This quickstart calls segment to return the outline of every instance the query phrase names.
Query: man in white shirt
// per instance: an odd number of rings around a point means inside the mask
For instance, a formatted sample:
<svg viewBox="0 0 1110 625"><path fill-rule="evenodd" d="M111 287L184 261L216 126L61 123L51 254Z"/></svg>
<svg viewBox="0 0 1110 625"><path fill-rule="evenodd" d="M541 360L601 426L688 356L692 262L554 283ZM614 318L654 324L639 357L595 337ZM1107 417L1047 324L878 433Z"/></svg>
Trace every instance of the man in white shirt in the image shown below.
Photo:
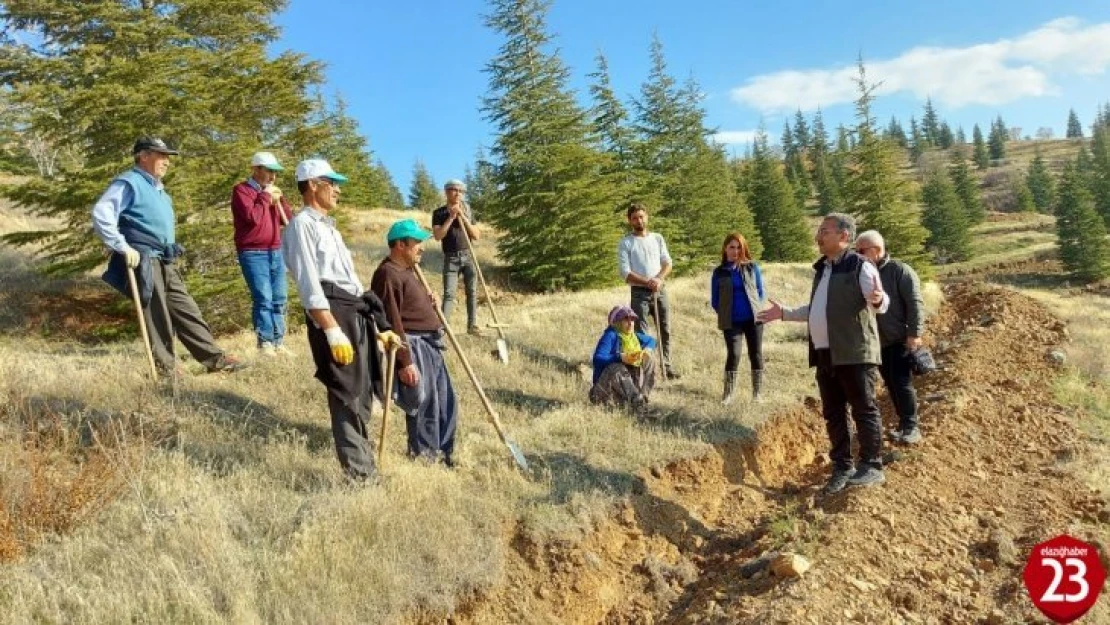
<svg viewBox="0 0 1110 625"><path fill-rule="evenodd" d="M882 435L881 417L875 395L875 389L881 357L876 315L885 313L889 305L889 297L883 290L879 274L874 265L851 249L856 229L854 217L841 213L830 213L822 222L814 238L823 257L814 264L815 273L809 305L786 309L772 299L770 308L759 313L758 318L765 323L779 319L808 322L810 365L816 368L816 377L822 400L822 410L831 444L830 458L833 464L833 472L825 489L826 493L836 493L848 486L871 486L885 481L881 457ZM850 404L859 439L859 459L854 468L851 453L851 435L847 419Z"/></svg>
<svg viewBox="0 0 1110 625"><path fill-rule="evenodd" d="M662 234L649 232L647 228L648 215L644 204L633 202L627 210L627 219L632 231L621 240L618 246L618 264L620 276L631 288L631 307L637 316L636 331L646 333L650 332L646 320L649 315L653 317L658 309L660 351L664 365L663 374L667 379L676 379L680 377L674 368L671 353L670 306L663 280L672 272L672 260Z"/></svg>

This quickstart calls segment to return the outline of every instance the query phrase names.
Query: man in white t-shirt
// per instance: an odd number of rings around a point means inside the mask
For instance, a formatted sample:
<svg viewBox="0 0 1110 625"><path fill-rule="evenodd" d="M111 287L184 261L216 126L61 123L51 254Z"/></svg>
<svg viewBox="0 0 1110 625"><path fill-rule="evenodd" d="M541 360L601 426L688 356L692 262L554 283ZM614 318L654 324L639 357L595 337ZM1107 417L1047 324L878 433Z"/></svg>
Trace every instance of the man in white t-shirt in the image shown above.
<svg viewBox="0 0 1110 625"><path fill-rule="evenodd" d="M670 345L670 307L663 281L672 271L672 260L662 235L647 230L648 214L643 204L634 201L627 210L627 218L632 231L621 240L618 247L618 264L621 277L631 288L631 308L637 313L636 331L648 333L647 316L653 316L658 309L660 332L659 340L664 367L663 373L667 379L676 379L680 376L673 367Z"/></svg>

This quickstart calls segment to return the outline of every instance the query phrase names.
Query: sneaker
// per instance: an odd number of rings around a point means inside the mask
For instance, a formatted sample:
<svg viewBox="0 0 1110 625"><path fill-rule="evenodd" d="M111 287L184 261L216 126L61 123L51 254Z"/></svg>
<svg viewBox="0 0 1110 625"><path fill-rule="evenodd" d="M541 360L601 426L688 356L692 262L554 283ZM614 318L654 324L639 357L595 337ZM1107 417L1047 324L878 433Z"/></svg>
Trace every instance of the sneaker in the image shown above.
<svg viewBox="0 0 1110 625"><path fill-rule="evenodd" d="M919 443L922 439L922 435L920 429L916 426L905 429L898 440L904 444L911 445Z"/></svg>
<svg viewBox="0 0 1110 625"><path fill-rule="evenodd" d="M216 363L208 368L209 373L223 372L227 373L231 373L239 371L250 366L231 355L221 355Z"/></svg>
<svg viewBox="0 0 1110 625"><path fill-rule="evenodd" d="M668 369L665 373L666 379L671 380L677 380L681 378L681 375L672 369Z"/></svg>
<svg viewBox="0 0 1110 625"><path fill-rule="evenodd" d="M467 330L467 334L478 337L484 336L481 330L478 326L469 326Z"/></svg>
<svg viewBox="0 0 1110 625"><path fill-rule="evenodd" d="M263 356L272 357L277 357L277 351L275 345L271 343L262 343L259 347L260 352Z"/></svg>
<svg viewBox="0 0 1110 625"><path fill-rule="evenodd" d="M880 484L885 482L885 473L880 469L866 465L862 465L847 481L848 486L861 486L866 487Z"/></svg>
<svg viewBox="0 0 1110 625"><path fill-rule="evenodd" d="M852 469L834 469L832 474L824 489L825 494L831 495L842 491L847 485L853 473Z"/></svg>
<svg viewBox="0 0 1110 625"><path fill-rule="evenodd" d="M892 442L901 443L902 441L903 432L899 429L893 429L887 432L887 438Z"/></svg>
<svg viewBox="0 0 1110 625"><path fill-rule="evenodd" d="M275 350L276 354L286 356L290 356L294 355L293 351L283 344L281 343L275 345Z"/></svg>

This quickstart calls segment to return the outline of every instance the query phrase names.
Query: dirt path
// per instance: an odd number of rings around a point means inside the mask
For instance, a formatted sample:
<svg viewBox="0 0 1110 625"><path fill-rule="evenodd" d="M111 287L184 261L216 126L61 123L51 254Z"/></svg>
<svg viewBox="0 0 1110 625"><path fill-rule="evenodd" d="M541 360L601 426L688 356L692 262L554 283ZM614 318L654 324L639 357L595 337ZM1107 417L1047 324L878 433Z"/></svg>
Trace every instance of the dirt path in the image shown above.
<svg viewBox="0 0 1110 625"><path fill-rule="evenodd" d="M1050 353L1066 341L1066 328L1038 303L1011 291L966 283L947 287L947 306L931 323L932 344L944 370L919 381L925 442L912 450L890 451L886 485L823 498L818 490L827 475L826 440L816 400L768 420L754 442L725 444L704 458L643 470L640 489L620 511L575 544L534 545L516 537L506 583L490 596L474 598L450 623L536 622L615 623L1006 623L1044 620L1027 598L1020 574L1031 545L1064 532L1105 546L1110 540L1110 507L1073 472L1096 451L1076 426L1073 415L1053 401L1051 383L1056 372ZM801 578L779 578L769 571L768 559L778 552L802 553L812 566ZM1083 623L1110 623L1110 599L1105 594Z"/></svg>

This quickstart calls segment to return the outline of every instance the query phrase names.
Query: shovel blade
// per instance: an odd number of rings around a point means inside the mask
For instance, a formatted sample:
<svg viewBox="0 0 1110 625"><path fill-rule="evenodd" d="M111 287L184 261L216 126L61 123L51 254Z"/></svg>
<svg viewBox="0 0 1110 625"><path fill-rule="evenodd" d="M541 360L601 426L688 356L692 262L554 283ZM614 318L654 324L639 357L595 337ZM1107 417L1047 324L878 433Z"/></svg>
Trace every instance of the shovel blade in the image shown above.
<svg viewBox="0 0 1110 625"><path fill-rule="evenodd" d="M526 458L520 449L514 441L507 439L506 438L505 443L514 461L521 470L527 474L529 471L529 467Z"/></svg>
<svg viewBox="0 0 1110 625"><path fill-rule="evenodd" d="M509 352L507 342L503 339L499 338L497 341L497 351L498 359L504 364L509 364Z"/></svg>

